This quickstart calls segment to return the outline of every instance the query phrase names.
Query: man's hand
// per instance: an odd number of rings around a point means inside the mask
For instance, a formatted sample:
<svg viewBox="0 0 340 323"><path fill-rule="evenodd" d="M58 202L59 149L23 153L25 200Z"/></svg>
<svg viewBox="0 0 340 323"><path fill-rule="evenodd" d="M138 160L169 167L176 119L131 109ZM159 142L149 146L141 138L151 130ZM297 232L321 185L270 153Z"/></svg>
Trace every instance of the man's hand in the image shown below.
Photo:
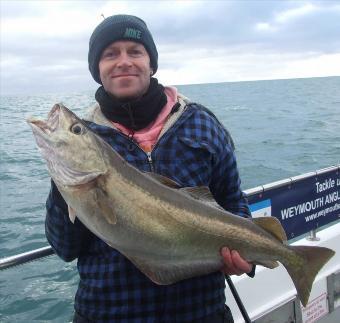
<svg viewBox="0 0 340 323"><path fill-rule="evenodd" d="M241 257L237 251L235 250L231 250L227 247L223 247L221 250L221 254L223 258L223 263L224 265L222 269L221 269L224 274L229 275L242 275L242 274L251 272L253 265L249 263Z"/></svg>

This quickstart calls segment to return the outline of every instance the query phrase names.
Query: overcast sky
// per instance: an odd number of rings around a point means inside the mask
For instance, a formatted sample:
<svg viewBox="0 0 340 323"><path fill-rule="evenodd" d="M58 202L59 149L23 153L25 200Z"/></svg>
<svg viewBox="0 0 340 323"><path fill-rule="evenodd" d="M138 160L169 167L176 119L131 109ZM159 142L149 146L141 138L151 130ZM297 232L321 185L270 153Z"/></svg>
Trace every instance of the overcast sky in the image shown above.
<svg viewBox="0 0 340 323"><path fill-rule="evenodd" d="M270 79L329 76L340 75L340 0L326 1L288 1L284 0L268 1L241 0L235 1L48 1L22 1L0 0L1 8L1 94L24 93L35 94L47 92L69 92L95 89L98 85L92 79L88 70L87 62L88 40L93 30L102 20L102 14L106 17L114 14L125 13L139 16L146 22L153 35L159 54L159 69L156 76L162 83L168 85Z"/></svg>

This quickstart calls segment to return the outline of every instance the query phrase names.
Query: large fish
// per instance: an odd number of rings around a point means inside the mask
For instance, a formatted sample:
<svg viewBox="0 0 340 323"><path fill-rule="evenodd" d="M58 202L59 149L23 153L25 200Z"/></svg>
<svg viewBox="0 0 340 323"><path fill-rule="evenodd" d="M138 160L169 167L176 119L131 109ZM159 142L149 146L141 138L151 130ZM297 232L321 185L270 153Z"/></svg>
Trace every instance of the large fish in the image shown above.
<svg viewBox="0 0 340 323"><path fill-rule="evenodd" d="M303 305L307 304L313 282L320 269L334 255L334 251L326 248L306 246L289 246L285 244L286 238L284 231L277 219L273 217L259 218L251 220L234 215L219 207L212 197L208 189L203 187L191 188L181 188L172 180L155 174L142 172L131 166L103 140L93 132L73 113L61 104L56 104L49 113L47 120L29 119L37 144L47 164L49 172L69 207L70 218L75 214L85 226L109 245L118 250L156 284L171 284L184 279L217 271L222 268L221 247L226 246L237 251L250 262L272 268L278 266L278 260L285 266L295 285L299 297Z"/></svg>

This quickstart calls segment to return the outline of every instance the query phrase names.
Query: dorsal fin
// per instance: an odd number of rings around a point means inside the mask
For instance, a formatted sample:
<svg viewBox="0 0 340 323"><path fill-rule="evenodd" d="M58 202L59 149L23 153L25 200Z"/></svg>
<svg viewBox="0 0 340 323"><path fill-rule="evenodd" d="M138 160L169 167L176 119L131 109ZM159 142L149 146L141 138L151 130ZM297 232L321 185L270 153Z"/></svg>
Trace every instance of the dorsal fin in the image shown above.
<svg viewBox="0 0 340 323"><path fill-rule="evenodd" d="M253 218L252 220L255 224L259 226L269 233L282 242L287 241L287 237L285 232L280 222L277 218L273 217L260 217L258 218Z"/></svg>
<svg viewBox="0 0 340 323"><path fill-rule="evenodd" d="M194 198L210 205L211 206L215 207L224 211L225 211L216 201L213 196L209 188L205 186L201 186L197 187L189 187L181 188L180 191Z"/></svg>
<svg viewBox="0 0 340 323"><path fill-rule="evenodd" d="M196 199L206 203L212 206L220 209L225 211L216 201L213 196L209 188L205 186L193 187L181 187L178 183L171 179L162 175L156 173L144 172L146 174L151 177L158 182L166 186L174 189L178 189L185 194L186 194Z"/></svg>
<svg viewBox="0 0 340 323"><path fill-rule="evenodd" d="M200 186L198 187L187 187L181 188L181 191L188 194L194 198L196 199L203 200L207 202L215 202L215 200L209 188L205 186Z"/></svg>
<svg viewBox="0 0 340 323"><path fill-rule="evenodd" d="M180 186L178 183L171 179L162 175L156 173L144 172L146 174L151 177L158 182L162 183L162 184L171 188L177 189L181 188L181 184Z"/></svg>

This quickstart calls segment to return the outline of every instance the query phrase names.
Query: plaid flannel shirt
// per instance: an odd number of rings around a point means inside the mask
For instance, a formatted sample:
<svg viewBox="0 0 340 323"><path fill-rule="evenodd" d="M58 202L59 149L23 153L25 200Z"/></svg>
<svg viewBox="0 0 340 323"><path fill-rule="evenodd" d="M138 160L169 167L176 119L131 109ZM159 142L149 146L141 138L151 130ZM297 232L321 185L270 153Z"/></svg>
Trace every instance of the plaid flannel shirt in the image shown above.
<svg viewBox="0 0 340 323"><path fill-rule="evenodd" d="M77 264L80 280L75 299L75 309L80 315L96 322L192 322L223 309L225 301L225 284L224 275L220 272L189 279L167 286L160 286L153 283L128 260L116 250L110 247L86 229L77 218L73 225L68 218L67 205L53 183L47 200L46 235L49 242L57 254L65 261L71 261L78 257ZM233 143L229 134L209 110L197 104L190 103L180 117L160 138L151 153L152 161L131 139L112 128L88 122L89 127L107 142L132 165L143 171L152 171L170 178L183 186L208 186L219 204L224 208L238 215L248 217L250 214L245 197L240 189L240 181L235 158Z"/></svg>

